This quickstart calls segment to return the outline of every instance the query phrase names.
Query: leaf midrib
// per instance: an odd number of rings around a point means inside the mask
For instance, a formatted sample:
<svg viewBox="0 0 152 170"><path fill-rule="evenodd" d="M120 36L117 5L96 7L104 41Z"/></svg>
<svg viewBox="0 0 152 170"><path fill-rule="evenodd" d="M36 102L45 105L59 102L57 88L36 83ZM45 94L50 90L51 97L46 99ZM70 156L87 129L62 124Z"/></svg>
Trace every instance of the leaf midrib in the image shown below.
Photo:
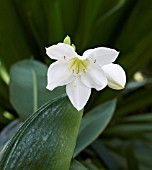
<svg viewBox="0 0 152 170"><path fill-rule="evenodd" d="M38 85L37 81L37 77L34 70L32 68L32 72L33 86L33 112L36 112L38 108L38 90L37 83Z"/></svg>

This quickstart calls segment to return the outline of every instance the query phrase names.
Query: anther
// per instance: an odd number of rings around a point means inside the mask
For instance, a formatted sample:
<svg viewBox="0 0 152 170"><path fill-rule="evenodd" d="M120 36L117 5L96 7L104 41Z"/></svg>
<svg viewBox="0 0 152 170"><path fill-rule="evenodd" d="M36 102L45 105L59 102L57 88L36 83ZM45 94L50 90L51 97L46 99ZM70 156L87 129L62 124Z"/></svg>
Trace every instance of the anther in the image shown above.
<svg viewBox="0 0 152 170"><path fill-rule="evenodd" d="M65 59L66 59L65 55L64 58Z"/></svg>
<svg viewBox="0 0 152 170"><path fill-rule="evenodd" d="M94 63L96 63L96 59L95 58Z"/></svg>

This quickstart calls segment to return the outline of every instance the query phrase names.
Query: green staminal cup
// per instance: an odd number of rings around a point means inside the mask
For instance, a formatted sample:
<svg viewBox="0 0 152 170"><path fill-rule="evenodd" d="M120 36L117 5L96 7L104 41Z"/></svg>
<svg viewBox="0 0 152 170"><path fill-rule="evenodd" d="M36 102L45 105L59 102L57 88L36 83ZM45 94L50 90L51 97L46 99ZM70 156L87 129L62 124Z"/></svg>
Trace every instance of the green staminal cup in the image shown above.
<svg viewBox="0 0 152 170"><path fill-rule="evenodd" d="M75 75L79 75L83 72L86 72L88 69L88 67L90 63L91 62L87 59L83 60L80 60L80 59L76 57L72 59L69 63L69 69L72 70Z"/></svg>

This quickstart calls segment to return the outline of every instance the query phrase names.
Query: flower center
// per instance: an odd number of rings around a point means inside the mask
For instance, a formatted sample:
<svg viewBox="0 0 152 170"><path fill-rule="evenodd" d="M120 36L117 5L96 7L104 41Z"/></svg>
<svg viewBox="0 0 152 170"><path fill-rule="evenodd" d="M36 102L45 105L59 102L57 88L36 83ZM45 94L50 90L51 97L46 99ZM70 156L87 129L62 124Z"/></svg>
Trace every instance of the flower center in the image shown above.
<svg viewBox="0 0 152 170"><path fill-rule="evenodd" d="M76 57L74 58L73 59L69 61L69 69L72 70L75 75L79 75L83 72L86 72L90 63L91 62L87 59L83 60L80 60L80 59Z"/></svg>

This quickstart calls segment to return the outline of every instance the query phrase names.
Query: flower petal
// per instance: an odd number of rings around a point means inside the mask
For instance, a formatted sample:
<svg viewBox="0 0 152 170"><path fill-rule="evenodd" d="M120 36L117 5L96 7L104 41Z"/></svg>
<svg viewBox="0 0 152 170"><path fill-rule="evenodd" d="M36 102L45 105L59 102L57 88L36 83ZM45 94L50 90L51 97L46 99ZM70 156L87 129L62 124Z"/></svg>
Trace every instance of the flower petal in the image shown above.
<svg viewBox="0 0 152 170"><path fill-rule="evenodd" d="M102 67L102 68L104 71L108 80L108 86L113 89L120 90L124 88L126 83L126 76L125 72L121 66L117 64L109 64Z"/></svg>
<svg viewBox="0 0 152 170"><path fill-rule="evenodd" d="M79 77L79 76L75 78L74 81L66 86L66 92L71 102L75 108L79 111L85 106L91 94L91 89L85 86L81 81Z"/></svg>
<svg viewBox="0 0 152 170"><path fill-rule="evenodd" d="M108 48L102 47L98 47L98 48L87 50L85 51L83 55L84 59L88 58L89 59L93 62L95 62L101 66L102 67L104 65L109 64L115 61L118 56L119 52L116 51L116 50Z"/></svg>
<svg viewBox="0 0 152 170"><path fill-rule="evenodd" d="M63 60L67 58L65 57L69 58L72 58L77 56L77 53L75 52L73 47L67 44L61 43L56 44L58 45L53 45L47 48L46 49L46 54L52 59L59 60Z"/></svg>
<svg viewBox="0 0 152 170"><path fill-rule="evenodd" d="M94 88L99 91L100 90L101 90L106 87L107 83L107 79L104 72L103 71L98 65L94 63L93 65L92 63L86 73L83 73L81 76L81 80L83 83L84 84L88 87L90 88Z"/></svg>
<svg viewBox="0 0 152 170"><path fill-rule="evenodd" d="M47 77L48 83L46 88L50 90L52 90L57 87L60 86L66 85L67 84L73 81L74 77L72 73L68 68L67 63L58 61L57 61L52 64L50 66L48 70Z"/></svg>

